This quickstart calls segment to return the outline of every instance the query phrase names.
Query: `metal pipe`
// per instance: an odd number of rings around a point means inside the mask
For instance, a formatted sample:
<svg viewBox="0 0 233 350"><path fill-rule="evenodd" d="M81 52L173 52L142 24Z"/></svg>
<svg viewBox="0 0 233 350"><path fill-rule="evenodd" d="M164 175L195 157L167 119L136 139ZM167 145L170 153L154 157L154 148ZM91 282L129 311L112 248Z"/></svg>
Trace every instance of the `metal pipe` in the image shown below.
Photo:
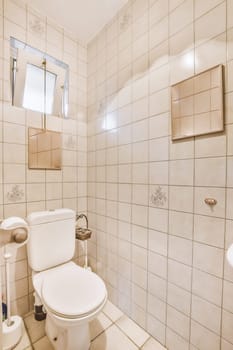
<svg viewBox="0 0 233 350"><path fill-rule="evenodd" d="M10 259L12 255L10 253L6 253L4 254L5 264L6 282L6 294L7 312L7 325L9 328L12 324L11 315L11 310L10 293L10 264L9 259Z"/></svg>

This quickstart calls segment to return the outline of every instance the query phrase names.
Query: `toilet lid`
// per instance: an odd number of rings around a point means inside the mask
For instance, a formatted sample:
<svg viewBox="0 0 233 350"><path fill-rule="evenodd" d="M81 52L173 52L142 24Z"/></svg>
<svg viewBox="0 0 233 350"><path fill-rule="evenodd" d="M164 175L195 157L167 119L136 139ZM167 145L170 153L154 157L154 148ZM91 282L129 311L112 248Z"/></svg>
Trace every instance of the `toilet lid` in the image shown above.
<svg viewBox="0 0 233 350"><path fill-rule="evenodd" d="M42 288L42 298L46 306L53 312L62 317L76 318L88 314L96 309L105 301L106 295L106 290L104 282L94 273L79 267L76 265L65 269L58 270L44 278Z"/></svg>

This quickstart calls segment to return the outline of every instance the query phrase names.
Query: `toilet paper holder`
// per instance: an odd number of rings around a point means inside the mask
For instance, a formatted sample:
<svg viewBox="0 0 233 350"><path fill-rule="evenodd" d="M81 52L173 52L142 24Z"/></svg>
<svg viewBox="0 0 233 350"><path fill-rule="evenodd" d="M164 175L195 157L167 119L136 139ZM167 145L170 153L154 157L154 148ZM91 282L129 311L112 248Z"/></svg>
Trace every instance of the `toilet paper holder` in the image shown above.
<svg viewBox="0 0 233 350"><path fill-rule="evenodd" d="M29 233L28 228L26 223L23 219L15 217L13 217L0 221L0 247L1 247L7 244L13 243L21 245L26 243L29 237ZM12 219L17 219L19 219L17 224L17 220L15 222L11 228Z"/></svg>

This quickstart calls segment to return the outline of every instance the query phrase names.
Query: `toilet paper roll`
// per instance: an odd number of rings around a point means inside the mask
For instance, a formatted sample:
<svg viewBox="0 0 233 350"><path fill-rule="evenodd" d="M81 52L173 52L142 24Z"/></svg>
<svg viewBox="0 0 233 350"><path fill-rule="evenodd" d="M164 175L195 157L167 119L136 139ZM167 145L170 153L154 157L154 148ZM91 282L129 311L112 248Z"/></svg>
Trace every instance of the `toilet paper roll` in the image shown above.
<svg viewBox="0 0 233 350"><path fill-rule="evenodd" d="M9 350L13 348L20 340L22 336L22 332L23 328L22 320L20 316L12 316L11 321L12 321L12 325L11 326L7 326L7 320L3 322L2 326L3 334L3 350Z"/></svg>
<svg viewBox="0 0 233 350"><path fill-rule="evenodd" d="M29 238L29 228L27 222L23 219L19 217L10 217L4 220L3 220L0 226L0 230L2 230L2 233L5 237L6 243L9 243L11 248L18 248L23 245L26 244Z"/></svg>

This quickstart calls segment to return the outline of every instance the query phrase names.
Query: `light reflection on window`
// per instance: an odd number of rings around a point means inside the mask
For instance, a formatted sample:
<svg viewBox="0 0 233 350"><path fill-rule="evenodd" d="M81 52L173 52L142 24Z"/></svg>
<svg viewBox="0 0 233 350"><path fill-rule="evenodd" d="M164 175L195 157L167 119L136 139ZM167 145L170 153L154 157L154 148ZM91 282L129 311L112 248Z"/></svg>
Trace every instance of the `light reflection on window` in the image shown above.
<svg viewBox="0 0 233 350"><path fill-rule="evenodd" d="M54 96L56 80L56 74L46 71L46 90L44 84L44 79L45 75L44 69L31 64L27 64L25 84L24 90L23 103L23 107L29 109L40 112L48 114L52 114L53 110Z"/></svg>

